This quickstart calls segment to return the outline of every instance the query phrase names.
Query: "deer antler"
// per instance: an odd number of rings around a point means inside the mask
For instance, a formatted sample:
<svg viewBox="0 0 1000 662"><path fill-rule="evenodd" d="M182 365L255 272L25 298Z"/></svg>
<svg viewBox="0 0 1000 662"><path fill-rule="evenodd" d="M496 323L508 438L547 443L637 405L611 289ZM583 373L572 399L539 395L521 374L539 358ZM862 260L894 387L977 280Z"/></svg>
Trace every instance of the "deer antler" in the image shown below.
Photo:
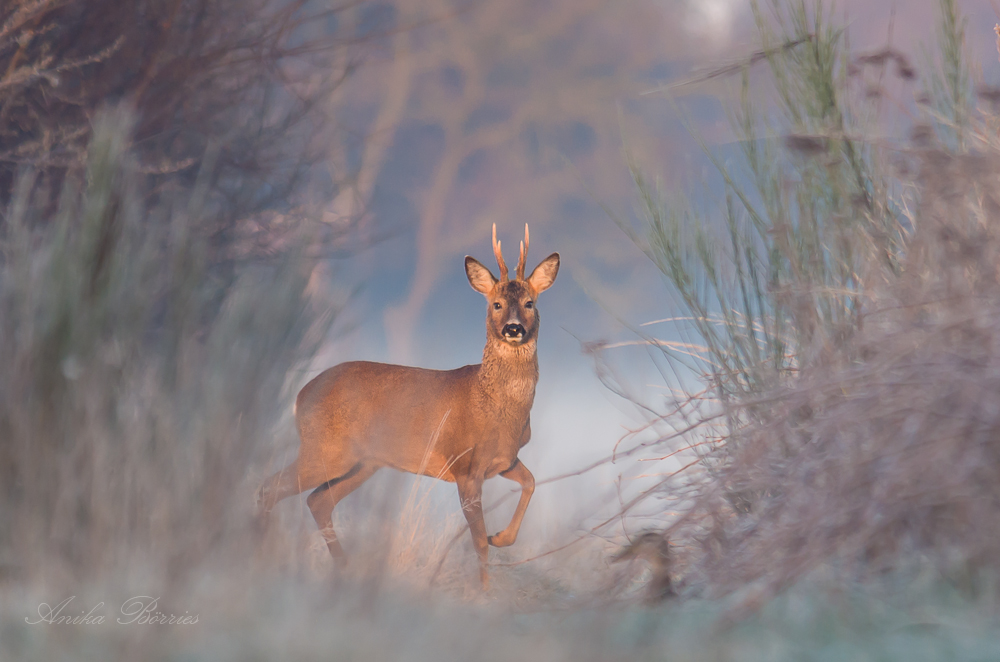
<svg viewBox="0 0 1000 662"><path fill-rule="evenodd" d="M508 279L508 269L504 261L501 250L501 242L498 242L496 236L496 226L494 222L492 233L492 240L494 253L500 270L500 281L505 283Z"/></svg>
<svg viewBox="0 0 1000 662"><path fill-rule="evenodd" d="M516 271L517 279L523 280L526 264L526 259L529 243L529 233L528 226L526 223L525 228L525 237L520 246L520 256Z"/></svg>

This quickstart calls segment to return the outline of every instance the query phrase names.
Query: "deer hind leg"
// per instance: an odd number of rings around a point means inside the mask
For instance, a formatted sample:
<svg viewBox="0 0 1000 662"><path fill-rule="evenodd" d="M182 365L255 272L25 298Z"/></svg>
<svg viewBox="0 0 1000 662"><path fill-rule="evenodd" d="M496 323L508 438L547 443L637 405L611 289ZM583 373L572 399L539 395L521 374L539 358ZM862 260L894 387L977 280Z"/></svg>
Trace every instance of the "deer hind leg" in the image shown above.
<svg viewBox="0 0 1000 662"><path fill-rule="evenodd" d="M329 550L334 559L341 563L346 563L347 558L338 540L332 524L332 513L337 503L357 488L377 471L378 466L363 465L360 461L352 467L347 473L337 478L330 480L316 488L307 498L307 504L327 544Z"/></svg>
<svg viewBox="0 0 1000 662"><path fill-rule="evenodd" d="M298 478L298 461L296 460L283 469L277 472L267 479L258 490L256 494L256 509L259 517L268 515L279 501L302 492Z"/></svg>
<svg viewBox="0 0 1000 662"><path fill-rule="evenodd" d="M499 474L504 477L521 484L521 495L514 514L510 523L503 531L488 538L488 544L497 547L504 547L513 544L517 537L521 523L534 490L534 479L532 473L517 459L514 465L506 471Z"/></svg>
<svg viewBox="0 0 1000 662"><path fill-rule="evenodd" d="M480 569L480 578L483 590L487 590L489 586L489 579L487 570L488 556L488 543L482 505L482 478L467 477L458 480L457 483L463 511L468 523L471 533L473 544L478 557Z"/></svg>

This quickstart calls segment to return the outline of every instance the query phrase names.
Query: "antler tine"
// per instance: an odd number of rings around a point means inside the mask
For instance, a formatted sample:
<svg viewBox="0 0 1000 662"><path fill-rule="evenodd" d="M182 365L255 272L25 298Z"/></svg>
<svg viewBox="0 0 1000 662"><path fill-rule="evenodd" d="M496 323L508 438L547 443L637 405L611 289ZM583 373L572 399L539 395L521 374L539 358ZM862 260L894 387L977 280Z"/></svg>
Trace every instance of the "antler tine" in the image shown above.
<svg viewBox="0 0 1000 662"><path fill-rule="evenodd" d="M500 281L503 282L508 280L508 269L504 261L501 249L501 242L498 242L496 236L496 226L494 222L492 232L492 240L494 253L500 270Z"/></svg>
<svg viewBox="0 0 1000 662"><path fill-rule="evenodd" d="M525 228L525 237L523 242L521 242L520 249L520 254L519 261L516 272L517 278L523 280L526 266L526 260L529 244L529 233L528 226L526 223Z"/></svg>

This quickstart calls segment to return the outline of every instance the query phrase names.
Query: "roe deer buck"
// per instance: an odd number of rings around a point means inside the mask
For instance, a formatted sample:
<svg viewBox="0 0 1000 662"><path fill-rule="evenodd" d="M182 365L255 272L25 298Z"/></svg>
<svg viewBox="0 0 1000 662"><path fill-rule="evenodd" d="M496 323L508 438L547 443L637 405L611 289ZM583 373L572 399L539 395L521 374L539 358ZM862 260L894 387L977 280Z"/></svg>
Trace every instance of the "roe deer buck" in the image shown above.
<svg viewBox="0 0 1000 662"><path fill-rule="evenodd" d="M336 561L344 560L344 553L332 526L332 512L337 503L383 467L431 476L456 483L479 562L483 589L488 588L488 544L499 547L513 544L534 489L534 477L518 458L518 452L530 439L530 414L538 378L536 344L539 322L536 297L554 283L561 261L557 252L550 255L525 279L524 273L530 233L526 224L515 280L510 280L493 225L493 249L500 271L499 281L484 265L468 255L464 261L469 284L487 298L486 341L482 363L444 371L367 362L349 362L330 368L309 382L297 395L295 417L301 443L297 459L265 482L258 492L258 504L264 515L280 500L313 489L306 501ZM521 484L521 495L510 524L497 535L487 536L481 500L483 481L498 474Z"/></svg>

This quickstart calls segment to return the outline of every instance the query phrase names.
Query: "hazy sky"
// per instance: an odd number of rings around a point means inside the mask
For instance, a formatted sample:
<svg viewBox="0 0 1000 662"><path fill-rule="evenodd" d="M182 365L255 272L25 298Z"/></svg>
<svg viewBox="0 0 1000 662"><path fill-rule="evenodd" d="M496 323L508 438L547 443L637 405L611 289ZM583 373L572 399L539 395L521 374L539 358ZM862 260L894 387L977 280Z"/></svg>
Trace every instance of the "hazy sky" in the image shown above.
<svg viewBox="0 0 1000 662"><path fill-rule="evenodd" d="M359 171L360 196L372 199L366 229L391 237L349 260L334 265L328 275L335 291L362 288L349 303L320 367L345 360L368 359L445 369L479 362L485 338L485 302L466 282L462 258L468 252L495 270L490 244L490 225L496 222L509 264L514 262L525 222L532 226L529 269L553 250L562 253L562 269L555 285L541 297L540 380L532 417L533 439L521 456L539 479L569 471L609 452L625 428L640 425L645 416L603 387L580 343L636 338L625 326L676 315L663 280L607 214L632 219L636 202L625 160L626 150L669 189L697 190L712 176L669 101L642 92L755 50L749 3L743 0L515 0L485 3L453 15L447 2L405 2L406 12L384 11L370 20L423 26L385 40L341 95L349 156L331 164L332 171ZM849 39L855 51L877 50L890 41L920 68L935 25L935 0L848 0L837 3L836 15L849 25ZM618 467L609 467L583 479L540 488L524 525L537 531L577 509L608 498ZM988 2L959 2L968 17L968 42L987 82L999 78L992 26L999 20ZM724 108L718 97L725 85L696 88L680 101L706 138L719 144L728 139ZM642 351L630 350L611 355L624 377L645 399L655 402L664 383Z"/></svg>

